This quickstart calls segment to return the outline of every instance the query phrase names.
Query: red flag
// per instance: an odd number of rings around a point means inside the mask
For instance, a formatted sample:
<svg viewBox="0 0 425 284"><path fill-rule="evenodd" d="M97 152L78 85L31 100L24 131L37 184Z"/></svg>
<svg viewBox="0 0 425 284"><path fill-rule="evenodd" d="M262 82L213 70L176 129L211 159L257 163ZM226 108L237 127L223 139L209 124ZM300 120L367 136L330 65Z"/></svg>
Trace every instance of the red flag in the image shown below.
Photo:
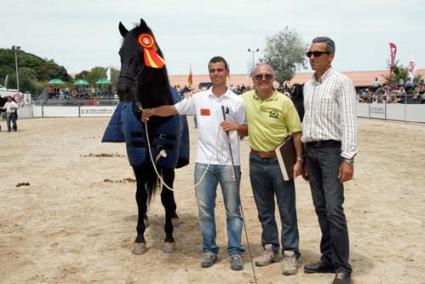
<svg viewBox="0 0 425 284"><path fill-rule="evenodd" d="M189 87L192 87L193 85L193 76L192 71L190 66L190 73L189 71L188 81Z"/></svg>
<svg viewBox="0 0 425 284"><path fill-rule="evenodd" d="M391 56L390 67L391 73L393 72L395 64L395 60L396 56L397 48L395 44L390 42L389 44L390 48Z"/></svg>

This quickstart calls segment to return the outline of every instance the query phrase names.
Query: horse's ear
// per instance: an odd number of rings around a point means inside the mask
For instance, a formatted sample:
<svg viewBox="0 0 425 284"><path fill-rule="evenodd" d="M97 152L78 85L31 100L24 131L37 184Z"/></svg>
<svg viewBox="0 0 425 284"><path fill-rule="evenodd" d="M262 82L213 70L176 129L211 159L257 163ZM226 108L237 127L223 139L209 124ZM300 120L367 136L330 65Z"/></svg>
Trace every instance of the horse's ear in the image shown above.
<svg viewBox="0 0 425 284"><path fill-rule="evenodd" d="M119 23L119 30L123 38L124 37L127 35L128 31L124 25L120 22Z"/></svg>
<svg viewBox="0 0 425 284"><path fill-rule="evenodd" d="M140 26L139 26L142 31L146 31L148 29L147 26L146 22L141 18L140 21Z"/></svg>

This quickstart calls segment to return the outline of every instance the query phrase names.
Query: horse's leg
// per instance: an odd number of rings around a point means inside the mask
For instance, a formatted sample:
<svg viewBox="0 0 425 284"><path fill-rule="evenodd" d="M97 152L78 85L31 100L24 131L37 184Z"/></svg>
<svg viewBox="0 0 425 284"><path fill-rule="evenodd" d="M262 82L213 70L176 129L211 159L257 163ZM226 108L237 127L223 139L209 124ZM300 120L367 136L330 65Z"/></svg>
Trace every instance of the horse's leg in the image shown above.
<svg viewBox="0 0 425 284"><path fill-rule="evenodd" d="M178 227L180 225L180 221L179 217L176 212L177 206L175 201L174 192L168 189L164 186L163 185L162 190L166 192L163 197L162 195L161 197L162 203L163 204L165 208L169 208L170 210L172 224L174 227ZM174 169L166 169L168 170L163 170L164 180L168 186L169 185L172 188L175 176L175 174Z"/></svg>
<svg viewBox="0 0 425 284"><path fill-rule="evenodd" d="M137 233L133 248L132 253L137 255L142 254L146 252L146 244L144 236L145 228L144 217L146 216L147 208L147 193L145 189L145 180L143 177L143 172L142 168L134 167L133 168L136 178L137 187L136 194L136 199L138 207L138 220L136 229Z"/></svg>
<svg viewBox="0 0 425 284"><path fill-rule="evenodd" d="M176 214L176 206L173 191L169 190L163 184L161 195L161 201L164 207L165 211L165 223L164 228L166 236L164 245L163 252L170 253L175 251L175 241L173 237L173 224L172 219ZM172 187L173 185L175 174L173 169L164 169L162 172L164 181L168 186Z"/></svg>

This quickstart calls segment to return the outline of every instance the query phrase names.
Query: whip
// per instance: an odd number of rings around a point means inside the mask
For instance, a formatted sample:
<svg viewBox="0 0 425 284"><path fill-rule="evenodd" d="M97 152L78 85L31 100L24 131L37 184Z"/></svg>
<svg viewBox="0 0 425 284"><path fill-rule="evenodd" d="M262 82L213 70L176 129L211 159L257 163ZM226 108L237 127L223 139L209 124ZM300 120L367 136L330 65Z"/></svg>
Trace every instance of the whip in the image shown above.
<svg viewBox="0 0 425 284"><path fill-rule="evenodd" d="M241 200L240 201L240 209L242 217L244 227L244 231L247 242L248 252L250 258L252 270L253 271L254 283L257 283L257 278L256 276L254 264L249 241L248 234L245 221L244 213ZM239 186L237 180L236 181L235 166L234 161L231 144L230 140L229 131L225 131L227 139L229 151L231 159L232 166L233 180L235 183L239 191ZM223 120L226 120L226 111L224 106L222 105L221 107L223 116Z"/></svg>

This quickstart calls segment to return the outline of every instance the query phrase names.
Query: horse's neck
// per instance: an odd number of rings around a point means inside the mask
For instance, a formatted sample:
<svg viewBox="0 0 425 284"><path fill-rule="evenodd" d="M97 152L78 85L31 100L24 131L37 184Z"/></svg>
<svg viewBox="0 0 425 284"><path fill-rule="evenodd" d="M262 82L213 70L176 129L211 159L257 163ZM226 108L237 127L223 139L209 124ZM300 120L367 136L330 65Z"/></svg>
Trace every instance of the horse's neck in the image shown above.
<svg viewBox="0 0 425 284"><path fill-rule="evenodd" d="M169 105L174 103L171 96L170 86L160 81L155 80L141 88L139 95L139 98L141 98L142 104L143 106L148 108L155 107L163 105Z"/></svg>

